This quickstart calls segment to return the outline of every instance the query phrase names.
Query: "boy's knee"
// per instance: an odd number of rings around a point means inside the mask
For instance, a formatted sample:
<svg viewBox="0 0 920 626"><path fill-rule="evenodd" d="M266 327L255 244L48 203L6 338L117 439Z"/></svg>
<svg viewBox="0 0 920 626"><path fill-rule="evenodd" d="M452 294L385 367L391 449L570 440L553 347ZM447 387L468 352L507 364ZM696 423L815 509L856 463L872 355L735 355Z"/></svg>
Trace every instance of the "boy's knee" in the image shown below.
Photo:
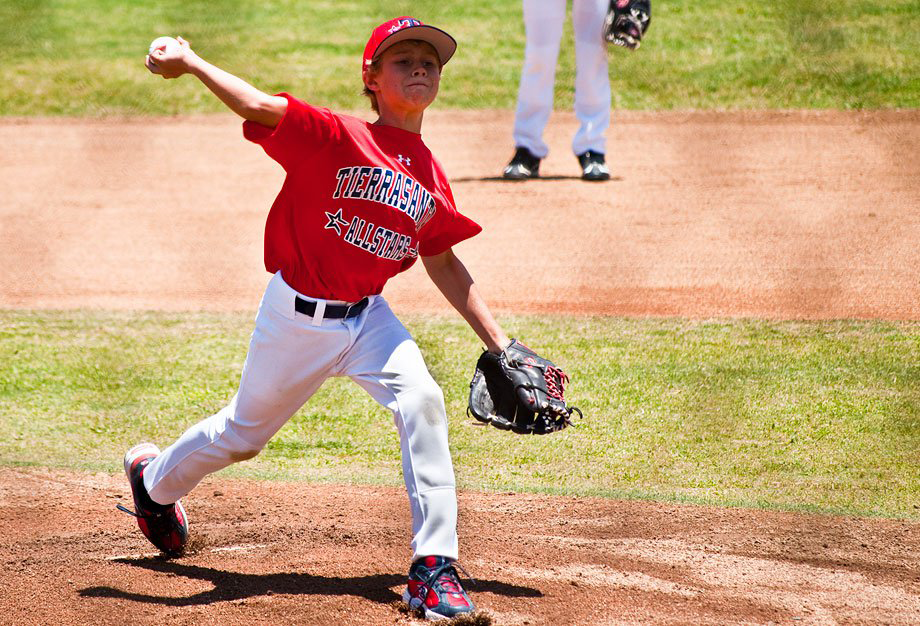
<svg viewBox="0 0 920 626"><path fill-rule="evenodd" d="M428 383L401 394L400 403L400 410L406 418L422 417L427 424L438 425L446 422L446 413L444 397L441 389L433 380Z"/></svg>

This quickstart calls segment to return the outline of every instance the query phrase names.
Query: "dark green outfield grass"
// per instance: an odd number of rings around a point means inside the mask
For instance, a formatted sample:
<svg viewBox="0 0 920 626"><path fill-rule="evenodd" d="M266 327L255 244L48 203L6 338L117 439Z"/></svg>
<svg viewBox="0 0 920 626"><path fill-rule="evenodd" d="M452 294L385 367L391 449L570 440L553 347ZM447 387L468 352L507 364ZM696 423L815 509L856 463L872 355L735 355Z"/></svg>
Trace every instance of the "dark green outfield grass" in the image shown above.
<svg viewBox="0 0 920 626"><path fill-rule="evenodd" d="M351 109L367 107L360 93L360 56L371 29L386 19L407 13L446 29L460 40L459 53L446 69L438 108L514 108L525 39L520 3L478 0L393 2L373 1L297 2L290 0L164 0L155 4L114 0L4 0L0 5L0 116L56 115L171 114L222 110L222 105L189 77L165 84L141 66L149 42L158 35L183 35L205 57L267 91L287 90L316 104ZM840 2L836 0L720 0L656 0L645 44L634 53L614 48L609 55L615 109L846 109L913 108L920 106L920 4L915 0ZM570 19L562 48L556 86L556 106L570 108L573 94L574 56Z"/></svg>

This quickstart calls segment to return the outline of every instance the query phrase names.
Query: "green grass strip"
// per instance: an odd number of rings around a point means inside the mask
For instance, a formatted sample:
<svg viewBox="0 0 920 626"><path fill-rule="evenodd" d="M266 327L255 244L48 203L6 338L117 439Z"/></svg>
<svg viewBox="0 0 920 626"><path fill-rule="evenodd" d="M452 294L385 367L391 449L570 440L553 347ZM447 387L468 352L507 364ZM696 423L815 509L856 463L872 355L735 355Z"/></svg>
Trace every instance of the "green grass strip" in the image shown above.
<svg viewBox="0 0 920 626"><path fill-rule="evenodd" d="M465 416L467 386L480 346L470 330L456 317L405 317L447 399L452 451L461 488L654 499L919 519L920 509L920 324L856 321L808 323L741 320L703 321L536 316L502 317L505 328L567 369L573 379L567 394L585 412L585 419L565 432L545 437L520 437L475 424ZM0 464L48 466L117 473L124 449L143 439L167 446L188 426L220 409L235 392L252 328L252 315L0 311ZM401 485L398 438L390 415L348 379L330 380L256 458L228 468L222 475L271 479Z"/></svg>
<svg viewBox="0 0 920 626"><path fill-rule="evenodd" d="M366 100L361 96L360 57L372 28L387 19L407 13L448 30L460 41L458 54L447 67L437 108L514 108L525 42L521 3L480 0L434 1L322 1L164 0L155 4L109 0L4 0L0 5L0 115L67 115L174 114L225 110L197 81L187 77L166 84L141 66L149 42L158 35L184 35L204 57L269 92L287 90L314 103L341 109L367 109ZM920 107L920 7L916 0L843 2L836 0L661 0L653 4L652 24L640 51L609 50L614 108L622 109L867 109ZM556 106L570 109L574 91L574 48L570 15L566 22L557 75Z"/></svg>

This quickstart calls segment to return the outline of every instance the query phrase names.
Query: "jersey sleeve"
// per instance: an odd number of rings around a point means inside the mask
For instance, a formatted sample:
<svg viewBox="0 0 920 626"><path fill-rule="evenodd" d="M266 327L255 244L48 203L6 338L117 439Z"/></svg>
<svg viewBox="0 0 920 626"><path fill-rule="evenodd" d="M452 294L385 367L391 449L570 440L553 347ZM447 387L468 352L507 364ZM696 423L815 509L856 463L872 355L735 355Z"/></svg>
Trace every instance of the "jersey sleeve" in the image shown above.
<svg viewBox="0 0 920 626"><path fill-rule="evenodd" d="M460 213L456 208L451 189L445 178L441 178L441 183L444 201L436 199L436 212L429 222L419 231L419 256L433 256L441 253L458 243L474 236L482 231L482 227L476 222Z"/></svg>
<svg viewBox="0 0 920 626"><path fill-rule="evenodd" d="M288 105L284 115L276 127L272 128L248 120L243 122L243 134L246 139L260 145L270 157L279 163L286 171L290 171L294 165L315 154L327 143L336 139L340 128L335 115L329 109L314 107L286 93L277 94L287 99Z"/></svg>

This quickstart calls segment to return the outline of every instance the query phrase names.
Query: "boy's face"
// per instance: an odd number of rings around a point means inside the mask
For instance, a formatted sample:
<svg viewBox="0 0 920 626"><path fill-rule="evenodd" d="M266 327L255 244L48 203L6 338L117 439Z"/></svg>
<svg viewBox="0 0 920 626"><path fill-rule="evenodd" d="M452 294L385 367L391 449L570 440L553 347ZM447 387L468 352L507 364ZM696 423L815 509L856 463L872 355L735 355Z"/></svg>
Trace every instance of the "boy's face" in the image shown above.
<svg viewBox="0 0 920 626"><path fill-rule="evenodd" d="M416 40L408 40L398 43L387 49L378 59L379 71L366 73L364 79L368 88L376 94L378 106L394 112L411 113L421 112L434 101L438 92L441 66L436 51L430 44Z"/></svg>

